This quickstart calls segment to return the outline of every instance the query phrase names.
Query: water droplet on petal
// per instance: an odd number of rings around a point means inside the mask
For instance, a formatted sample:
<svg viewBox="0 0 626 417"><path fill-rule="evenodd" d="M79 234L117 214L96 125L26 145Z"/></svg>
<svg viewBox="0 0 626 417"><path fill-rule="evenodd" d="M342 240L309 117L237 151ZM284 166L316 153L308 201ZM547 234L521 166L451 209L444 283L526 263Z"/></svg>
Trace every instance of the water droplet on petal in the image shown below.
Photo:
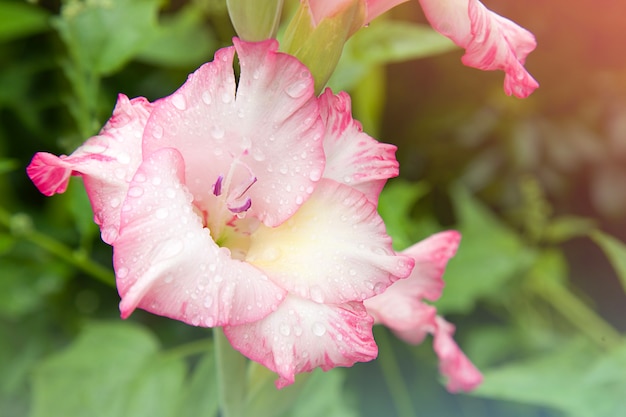
<svg viewBox="0 0 626 417"><path fill-rule="evenodd" d="M310 289L310 295L312 300L318 303L323 303L324 301L324 295L322 289L318 286L312 286Z"/></svg>
<svg viewBox="0 0 626 417"><path fill-rule="evenodd" d="M216 139L220 139L224 137L225 133L225 132L221 127L217 126L212 126L211 131L211 135Z"/></svg>
<svg viewBox="0 0 626 417"><path fill-rule="evenodd" d="M134 197L138 197L142 195L144 191L142 187L136 186L132 187L131 187L128 192L129 196Z"/></svg>
<svg viewBox="0 0 626 417"><path fill-rule="evenodd" d="M157 209L155 213L155 215L157 218L158 219L162 219L160 220L167 218L169 213L167 208L162 207L158 209Z"/></svg>
<svg viewBox="0 0 626 417"><path fill-rule="evenodd" d="M312 326L312 331L314 335L322 337L326 332L326 328L323 324L319 322L315 322Z"/></svg>
<svg viewBox="0 0 626 417"><path fill-rule="evenodd" d="M185 98L180 94L176 94L172 96L172 103L177 109L182 110L186 110L187 106L187 104Z"/></svg>
<svg viewBox="0 0 626 417"><path fill-rule="evenodd" d="M115 197L111 199L109 204L112 208L116 208L120 206L121 202L122 201L118 198L115 198Z"/></svg>
<svg viewBox="0 0 626 417"><path fill-rule="evenodd" d="M229 103L232 99L232 95L227 92L223 92L221 98L223 103Z"/></svg>
<svg viewBox="0 0 626 417"><path fill-rule="evenodd" d="M303 96L306 92L308 88L309 83L305 80L301 80L294 83L288 86L285 90L288 95L293 98L298 98Z"/></svg>
<svg viewBox="0 0 626 417"><path fill-rule="evenodd" d="M376 294L380 294L384 292L387 287L388 286L381 282L380 282L376 284L375 285L373 289Z"/></svg>
<svg viewBox="0 0 626 417"><path fill-rule="evenodd" d="M213 303L213 298L209 296L204 299L204 303L203 304L205 308L210 308Z"/></svg>
<svg viewBox="0 0 626 417"><path fill-rule="evenodd" d="M128 275L129 271L129 269L125 267L121 267L116 271L117 273L117 278L123 279L124 278Z"/></svg>
<svg viewBox="0 0 626 417"><path fill-rule="evenodd" d="M214 276L214 279L216 283L219 283L223 281L223 277L220 275L218 274Z"/></svg>
<svg viewBox="0 0 626 417"><path fill-rule="evenodd" d="M284 336L289 336L291 333L291 328L288 324L284 323L279 326L279 332Z"/></svg>
<svg viewBox="0 0 626 417"><path fill-rule="evenodd" d="M321 179L322 174L321 170L318 169L314 169L309 173L309 177L311 181L317 181Z"/></svg>
<svg viewBox="0 0 626 417"><path fill-rule="evenodd" d="M212 99L211 95L209 91L204 91L201 96L202 100L205 104L209 105L212 103Z"/></svg>
<svg viewBox="0 0 626 417"><path fill-rule="evenodd" d="M164 130L162 126L158 125L155 124L152 130L152 136L156 139L161 139L163 136Z"/></svg>

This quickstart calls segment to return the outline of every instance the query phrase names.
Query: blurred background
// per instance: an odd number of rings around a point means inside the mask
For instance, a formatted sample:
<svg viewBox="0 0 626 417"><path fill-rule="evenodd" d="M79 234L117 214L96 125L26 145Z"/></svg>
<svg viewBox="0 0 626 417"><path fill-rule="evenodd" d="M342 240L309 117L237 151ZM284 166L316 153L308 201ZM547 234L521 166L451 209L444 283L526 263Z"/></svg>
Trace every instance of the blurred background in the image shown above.
<svg viewBox="0 0 626 417"><path fill-rule="evenodd" d="M623 21L626 5L616 0L484 1L486 6L533 32L539 44L525 65L541 87L526 100L507 97L502 91L503 74L464 67L460 61L463 51L453 48L422 25L410 38L432 48L406 48L409 29L401 25L427 24L417 1L406 2L355 35L330 86L351 92L355 116L372 136L397 145L402 174L387 186L379 207L399 250L439 230L454 228L464 233L461 248L445 274L447 286L437 308L457 327L456 340L486 376L484 385L472 394L448 395L440 381L430 339L416 347L405 345L385 329L375 328L380 359L339 372L341 396L326 399L329 409L301 409L281 415L437 416L616 416L626 413L626 348L623 341L626 323L626 200L626 30ZM170 94L219 47L229 45L234 33L221 0L159 1L66 1L39 1L0 1L0 409L5 416L69 416L54 408L61 397L70 398L62 368L72 370L72 349L90 323L119 322L118 295L112 286L111 249L101 241L79 180L75 179L66 194L48 198L41 196L24 173L35 151L69 154L108 120L118 93L156 99ZM210 338L210 332L137 311L128 321L152 335L156 352L166 352ZM188 368L179 385L190 393L201 370L201 348L181 356ZM156 415L178 415L185 415L181 408L160 408ZM96 391L117 380L103 377Z"/></svg>

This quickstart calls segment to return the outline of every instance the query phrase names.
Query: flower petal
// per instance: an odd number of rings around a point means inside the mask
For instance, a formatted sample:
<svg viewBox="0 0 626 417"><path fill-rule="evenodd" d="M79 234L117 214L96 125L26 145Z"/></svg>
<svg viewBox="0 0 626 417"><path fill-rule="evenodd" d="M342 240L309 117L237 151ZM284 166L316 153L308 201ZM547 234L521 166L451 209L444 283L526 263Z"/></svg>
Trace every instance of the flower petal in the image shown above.
<svg viewBox="0 0 626 417"><path fill-rule="evenodd" d="M466 52L462 59L464 64L473 67L483 70L501 70L505 71L504 87L506 94L524 98L528 96L538 87L538 83L525 69L523 65L527 56L536 46L535 38L531 33L509 20L498 15L488 9L478 0L420 0L421 5L428 20L435 29L452 40L461 47L465 48Z"/></svg>
<svg viewBox="0 0 626 417"><path fill-rule="evenodd" d="M356 362L370 361L377 356L377 348L372 335L372 320L360 303L349 303L338 305L320 304L293 296L288 296L278 309L260 321L238 326L225 326L224 331L234 348L238 350L251 359L262 364L279 375L276 386L281 388L294 382L295 374L310 371L317 367L327 370L339 366L351 366Z"/></svg>
<svg viewBox="0 0 626 417"><path fill-rule="evenodd" d="M377 204L379 195L387 180L398 175L399 171L399 165L395 157L396 146L388 144L380 143L363 132L361 124L353 119L351 113L351 103L349 95L344 92L334 95L330 89L326 89L319 99L322 118L326 126L326 133L324 137L324 149L326 156L326 167L324 173L324 177L352 186L365 194L372 203Z"/></svg>
<svg viewBox="0 0 626 417"><path fill-rule="evenodd" d="M211 198L213 185L219 176L227 177L235 165L246 166L243 171L252 173L256 181L240 199L251 198L249 213L271 227L282 223L306 200L321 177L325 162L322 141L323 129L313 88L314 81L308 70L292 56L277 52L278 45L275 39L251 44L234 38L235 46L218 50L213 61L204 65L189 77L188 81L174 94L159 101L149 121L144 138L144 151L150 152L162 147L173 147L180 150L185 160L187 185L198 202ZM241 75L236 85L233 67L235 48L241 65Z"/></svg>
<svg viewBox="0 0 626 417"><path fill-rule="evenodd" d="M27 168L27 174L44 195L50 196L55 193L61 193L66 190L70 175L82 175L95 216L96 223L100 225L103 240L111 245L118 235L121 203L128 189L128 183L141 161L141 135L153 105L144 98L137 98L130 100L124 95L120 94L112 116L98 135L91 138L69 156L57 157L48 153L37 153Z"/></svg>
<svg viewBox="0 0 626 417"><path fill-rule="evenodd" d="M393 330L399 332L408 332L408 337L402 337L410 343L420 343L423 338L424 332L422 328L433 320L436 314L435 309L423 303L422 299L434 301L440 297L444 284L442 277L448 261L456 252L460 239L460 234L455 231L444 231L431 236L403 251L402 254L409 256L415 261L415 266L408 278L396 281L382 293L364 301L366 307L377 323L381 323Z"/></svg>
<svg viewBox="0 0 626 417"><path fill-rule="evenodd" d="M454 326L446 321L442 317L437 316L435 321L436 327L434 334L434 349L439 358L440 363L439 367L440 373L448 378L447 388L450 392L469 391L474 389L481 383L483 378L480 372L471 362L461 350L452 337L455 330Z"/></svg>
<svg viewBox="0 0 626 417"><path fill-rule="evenodd" d="M286 293L270 281L262 272L250 265L232 258L228 249L218 247L194 210L191 196L184 185L184 162L179 152L171 148L165 148L150 155L139 168L131 183L122 211L120 235L114 245L114 264L116 272L118 289L122 299L120 306L123 318L128 317L136 307L191 324L210 327L228 324L239 324L260 319L277 307Z"/></svg>
<svg viewBox="0 0 626 417"><path fill-rule="evenodd" d="M324 178L318 185L313 195L288 221L275 228L261 226L252 234L246 260L264 271L273 281L293 294L321 303L340 303L348 301L361 301L383 291L392 282L409 274L413 266L413 260L406 256L395 254L392 249L390 237L386 234L384 223L376 211L376 207L361 193L347 186Z"/></svg>

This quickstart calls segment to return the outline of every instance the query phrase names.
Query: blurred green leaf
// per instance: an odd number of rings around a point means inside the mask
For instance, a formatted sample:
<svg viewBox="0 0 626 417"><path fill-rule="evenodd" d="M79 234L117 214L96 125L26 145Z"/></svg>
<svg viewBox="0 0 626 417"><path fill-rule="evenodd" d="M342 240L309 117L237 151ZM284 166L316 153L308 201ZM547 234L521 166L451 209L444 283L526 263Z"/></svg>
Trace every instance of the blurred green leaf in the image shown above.
<svg viewBox="0 0 626 417"><path fill-rule="evenodd" d="M310 374L301 374L297 376L295 383L280 390L276 389L274 382L277 378L276 374L258 363L252 362L248 366L248 388L246 402L246 415L253 415L256 417L274 417L281 416L289 411L299 397L310 378Z"/></svg>
<svg viewBox="0 0 626 417"><path fill-rule="evenodd" d="M129 322L90 323L73 343L66 349L47 358L35 369L33 379L33 402L32 417L74 417L165 416L172 417L176 415L178 402L182 394L185 365L183 359L159 356L159 344L155 337L145 329Z"/></svg>
<svg viewBox="0 0 626 417"><path fill-rule="evenodd" d="M196 365L191 376L189 383L182 397L178 408L174 417L213 417L217 416L218 410L218 393L215 374L216 370L213 349L210 349L200 360Z"/></svg>
<svg viewBox="0 0 626 417"><path fill-rule="evenodd" d="M341 59L328 84L337 90L350 90L364 79L363 78L373 67L395 62L400 62L432 56L453 50L457 48L452 41L435 31L430 26L401 21L395 21L377 20L368 27L358 31L345 45Z"/></svg>
<svg viewBox="0 0 626 417"><path fill-rule="evenodd" d="M0 174L4 174L15 170L20 166L18 161L14 159L13 159L4 158L0 159Z"/></svg>
<svg viewBox="0 0 626 417"><path fill-rule="evenodd" d="M2 273L0 279L0 316L11 318L17 318L42 308L44 299L48 296L61 290L71 270L65 263L44 257L37 250L37 255L27 259L13 253L12 256L3 256L0 260L0 269Z"/></svg>
<svg viewBox="0 0 626 417"><path fill-rule="evenodd" d="M308 379L302 392L299 396L291 412L283 417L317 417L321 416L328 417L356 417L355 407L351 404L344 388L345 375L341 369L334 369L330 372L326 373L317 368Z"/></svg>
<svg viewBox="0 0 626 417"><path fill-rule="evenodd" d="M443 295L436 303L438 309L443 313L466 313L470 311L478 299L498 296L504 285L522 271L530 267L535 256L534 251L525 245L517 234L500 221L489 210L476 200L464 188L456 187L452 189L452 197L459 223L458 229L463 236L458 252L449 262L444 277L446 284Z"/></svg>
<svg viewBox="0 0 626 417"><path fill-rule="evenodd" d="M548 242L558 244L566 241L575 237L588 235L596 226L596 221L592 219L575 216L560 216L551 220L544 231L544 237Z"/></svg>
<svg viewBox="0 0 626 417"><path fill-rule="evenodd" d="M615 238L599 231L594 231L591 235L591 237L600 247L605 253L616 272L625 292L626 290L626 245L622 242Z"/></svg>
<svg viewBox="0 0 626 417"><path fill-rule="evenodd" d="M190 3L180 11L172 15L164 16L158 27L155 36L138 52L137 59L157 65L175 67L196 66L201 63L209 61L217 46L217 42L214 36L205 23L203 13L197 3Z"/></svg>
<svg viewBox="0 0 626 417"><path fill-rule="evenodd" d="M626 343L607 354L598 352L582 341L573 341L545 355L483 372L485 378L483 383L473 394L479 396L550 406L563 410L573 417L614 417L622 414L626 407L626 373Z"/></svg>
<svg viewBox="0 0 626 417"><path fill-rule="evenodd" d="M388 234L393 238L393 245L396 250L402 250L415 243L418 237L423 236L425 231L421 230L417 222L412 221L411 214L413 207L418 200L425 195L428 190L428 186L424 183L412 183L407 181L395 180L385 187L380 195L378 209L381 216L384 219Z"/></svg>
<svg viewBox="0 0 626 417"><path fill-rule="evenodd" d="M32 35L47 30L49 26L48 22L49 14L45 9L37 7L26 2L10 2L4 1L0 3L0 42L13 40L17 38Z"/></svg>
<svg viewBox="0 0 626 417"><path fill-rule="evenodd" d="M75 61L83 69L97 75L110 75L119 69L147 44L157 34L157 13L161 0L97 0L91 1L69 0L63 3L61 15L53 20L54 26L69 49Z"/></svg>

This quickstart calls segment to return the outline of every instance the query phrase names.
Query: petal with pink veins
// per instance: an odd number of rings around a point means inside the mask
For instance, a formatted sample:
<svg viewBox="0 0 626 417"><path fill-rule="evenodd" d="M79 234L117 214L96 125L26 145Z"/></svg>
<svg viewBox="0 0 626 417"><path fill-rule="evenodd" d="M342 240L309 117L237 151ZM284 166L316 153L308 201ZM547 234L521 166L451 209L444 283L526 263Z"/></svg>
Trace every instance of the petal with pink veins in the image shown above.
<svg viewBox="0 0 626 417"><path fill-rule="evenodd" d="M42 193L48 196L66 191L70 175L81 175L94 212L96 223L101 226L102 239L111 245L117 238L121 205L128 189L128 183L141 161L141 137L153 104L141 97L130 100L124 95L120 94L112 116L98 135L91 138L70 155L57 157L51 154L42 152L36 154L27 169L28 175Z"/></svg>
<svg viewBox="0 0 626 417"><path fill-rule="evenodd" d="M166 147L148 156L139 168L130 185L127 198L122 209L120 236L114 244L114 265L116 272L118 290L122 299L120 306L122 317L128 317L136 307L194 325L211 327L229 324L241 324L260 319L278 306L285 296L285 292L270 281L264 273L249 264L232 258L229 249L218 247L194 210L191 196L184 184L184 163L179 151Z"/></svg>
<svg viewBox="0 0 626 417"><path fill-rule="evenodd" d="M440 297L444 284L442 277L448 261L456 252L460 239L460 234L455 231L448 231L435 234L402 251L402 254L409 256L415 261L415 265L408 278L399 280L394 283L382 293L364 301L369 313L374 317L377 323L381 323L396 331L419 331L424 324L431 322L436 314L435 309L423 303L422 299L434 301ZM410 343L419 343L424 336L412 335L409 341L406 337L402 337Z"/></svg>
<svg viewBox="0 0 626 417"><path fill-rule="evenodd" d="M294 382L295 374L310 371L318 367L327 370L339 366L351 366L356 362L370 361L377 356L377 348L372 335L372 319L367 314L361 303L348 303L337 305L317 303L289 295L277 310L258 322L237 326L226 326L223 330L234 348L238 350L251 359L262 364L279 375L276 386L281 388Z"/></svg>
<svg viewBox="0 0 626 417"><path fill-rule="evenodd" d="M420 0L421 5L428 20L435 29L452 40L459 46L467 50L462 60L465 65L484 70L503 70L505 74L504 89L506 94L524 98L528 96L539 86L535 79L523 68L527 56L536 46L535 38L530 32L511 21L489 10L479 0Z"/></svg>
<svg viewBox="0 0 626 417"><path fill-rule="evenodd" d="M242 181L249 183L248 177L230 180L236 167L256 178L255 183L246 190L245 196L236 196L243 201L250 199L249 213L269 226L278 225L290 217L309 196L322 174L325 162L322 141L324 127L319 117L319 111L314 91L314 81L308 69L295 58L286 54L277 52L278 45L275 39L257 43L247 43L234 38L235 46L218 50L213 61L200 67L178 91L156 103L144 136L144 151L148 153L162 147L174 147L181 152L185 160L187 185L198 202L212 198L212 185L220 175L224 178L224 184L231 184L232 189L224 189L224 193L233 193ZM237 52L241 68L240 79L236 82L233 67L234 52Z"/></svg>
<svg viewBox="0 0 626 417"><path fill-rule="evenodd" d="M447 388L450 392L469 391L477 387L482 381L482 375L461 350L452 337L456 328L442 318L437 316L435 321L434 342L434 349L440 361L439 369L442 375L448 377Z"/></svg>
<svg viewBox="0 0 626 417"><path fill-rule="evenodd" d="M361 301L383 291L394 281L407 276L413 267L413 260L409 257L397 254L392 250L391 239L387 234L383 222L372 203L360 191L328 179L323 179L318 185L310 199L286 222L275 228L261 226L252 234L246 260L265 272L273 281L293 294L321 303L340 303L350 301Z"/></svg>
<svg viewBox="0 0 626 417"><path fill-rule="evenodd" d="M349 95L344 92L334 95L330 89L326 89L319 99L322 118L326 126L326 133L324 137L324 148L326 156L326 167L324 173L324 178L329 178L353 187L364 193L372 203L377 204L379 195L387 180L398 175L399 171L399 165L395 157L396 146L378 142L362 131L362 125L353 119L351 113L351 103Z"/></svg>

